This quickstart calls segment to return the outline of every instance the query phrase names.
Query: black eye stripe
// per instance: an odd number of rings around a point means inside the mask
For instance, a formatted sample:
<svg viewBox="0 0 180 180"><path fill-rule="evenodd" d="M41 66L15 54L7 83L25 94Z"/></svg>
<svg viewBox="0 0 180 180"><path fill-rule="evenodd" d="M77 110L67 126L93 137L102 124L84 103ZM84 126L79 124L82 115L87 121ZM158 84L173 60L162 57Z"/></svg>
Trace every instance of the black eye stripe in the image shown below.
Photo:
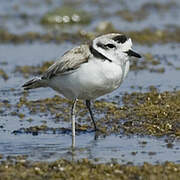
<svg viewBox="0 0 180 180"><path fill-rule="evenodd" d="M107 49L109 48L105 45L99 42L97 43L97 47L99 47L103 49Z"/></svg>
<svg viewBox="0 0 180 180"><path fill-rule="evenodd" d="M112 44L106 44L105 46L109 48L115 48L116 46Z"/></svg>
<svg viewBox="0 0 180 180"><path fill-rule="evenodd" d="M119 43L125 43L127 41L127 37L124 35L119 35L117 36L116 36L112 39L115 41Z"/></svg>

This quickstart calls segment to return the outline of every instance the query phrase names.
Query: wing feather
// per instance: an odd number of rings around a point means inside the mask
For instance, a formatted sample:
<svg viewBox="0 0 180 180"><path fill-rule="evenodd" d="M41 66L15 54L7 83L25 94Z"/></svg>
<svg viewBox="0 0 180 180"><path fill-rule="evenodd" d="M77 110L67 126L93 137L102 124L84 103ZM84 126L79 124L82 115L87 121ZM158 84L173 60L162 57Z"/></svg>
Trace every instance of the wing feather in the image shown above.
<svg viewBox="0 0 180 180"><path fill-rule="evenodd" d="M62 57L58 58L56 62L48 68L48 69L44 74L42 77L44 79L49 79L57 75L61 75L69 73L73 73L75 70L79 68L81 64L88 62L90 56L90 52L89 47L88 45L82 45L77 47L76 47L69 51L65 53Z"/></svg>

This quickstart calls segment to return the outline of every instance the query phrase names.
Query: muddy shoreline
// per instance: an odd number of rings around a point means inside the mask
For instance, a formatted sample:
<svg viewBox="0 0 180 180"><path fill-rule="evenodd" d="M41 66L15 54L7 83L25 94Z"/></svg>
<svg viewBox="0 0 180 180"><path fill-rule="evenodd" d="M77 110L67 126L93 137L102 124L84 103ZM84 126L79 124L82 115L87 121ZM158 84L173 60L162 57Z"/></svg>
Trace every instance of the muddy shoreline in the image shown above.
<svg viewBox="0 0 180 180"><path fill-rule="evenodd" d="M180 41L179 9L180 5L178 0L170 2L166 0L148 2L144 1L107 1L71 1L42 0L34 1L18 0L10 1L2 0L0 8L0 117L0 179L4 180L29 179L118 179L130 180L139 179L179 179L180 175L180 90L179 78L180 72L180 55L179 51ZM72 102L48 88L29 91L23 91L20 85L35 76L39 76L55 61L57 57L62 55L68 50L82 43L90 43L94 37L110 32L124 33L132 39L134 49L143 56L140 60L132 59L130 71L127 78L119 89L94 101L93 109L99 132L95 133L84 102L79 101L77 107L76 135L77 147L72 151L71 144L71 134L70 109Z"/></svg>

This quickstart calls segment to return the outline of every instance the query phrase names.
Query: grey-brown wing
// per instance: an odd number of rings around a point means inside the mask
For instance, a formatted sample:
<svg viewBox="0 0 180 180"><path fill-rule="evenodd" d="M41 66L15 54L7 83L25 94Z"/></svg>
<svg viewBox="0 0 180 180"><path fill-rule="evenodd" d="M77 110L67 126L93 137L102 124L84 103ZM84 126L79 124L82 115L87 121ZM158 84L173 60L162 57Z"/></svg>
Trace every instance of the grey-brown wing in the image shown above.
<svg viewBox="0 0 180 180"><path fill-rule="evenodd" d="M89 47L88 45L81 45L67 52L60 58L58 58L56 62L48 68L48 70L43 74L42 78L47 79L49 79L57 75L62 74L73 73L73 71L80 67L81 64L88 62L90 54Z"/></svg>

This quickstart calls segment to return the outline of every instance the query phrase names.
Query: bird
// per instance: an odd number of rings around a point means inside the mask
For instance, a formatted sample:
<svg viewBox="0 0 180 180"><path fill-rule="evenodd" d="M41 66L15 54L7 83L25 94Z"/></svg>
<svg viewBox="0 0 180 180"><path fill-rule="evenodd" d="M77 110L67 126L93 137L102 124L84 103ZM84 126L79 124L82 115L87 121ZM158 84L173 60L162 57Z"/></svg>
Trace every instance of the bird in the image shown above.
<svg viewBox="0 0 180 180"><path fill-rule="evenodd" d="M61 94L68 99L72 100L71 116L72 126L72 146L75 146L75 110L78 99L84 100L94 126L94 130L97 131L98 129L96 125L95 121L91 107L91 101L97 98L113 91L119 88L128 73L130 65L130 58L132 57L141 58L141 55L134 51L133 52L131 38L130 38L123 34L117 33L109 33L97 37L93 39L90 43L77 46L66 52L61 56L56 59L55 63L50 66L42 75L41 77L36 77L32 79L25 83L22 87L26 90L38 88L43 87L50 87L54 90Z"/></svg>

